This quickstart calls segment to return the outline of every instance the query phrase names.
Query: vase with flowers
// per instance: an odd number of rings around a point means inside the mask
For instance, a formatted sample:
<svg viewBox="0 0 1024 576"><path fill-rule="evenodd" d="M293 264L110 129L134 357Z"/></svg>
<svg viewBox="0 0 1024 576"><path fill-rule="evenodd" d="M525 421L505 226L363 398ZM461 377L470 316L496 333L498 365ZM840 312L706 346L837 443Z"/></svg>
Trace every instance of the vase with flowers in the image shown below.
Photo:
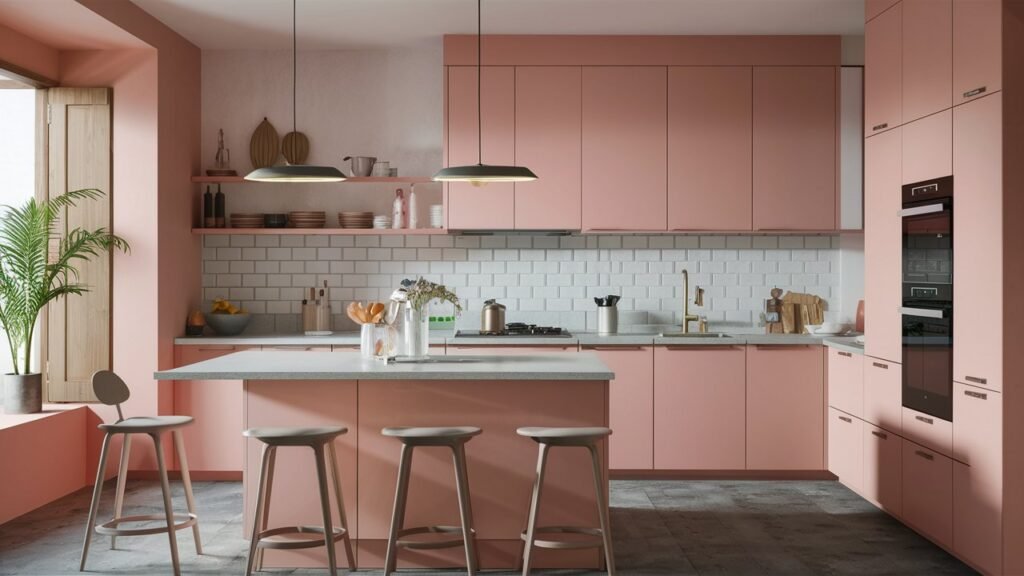
<svg viewBox="0 0 1024 576"><path fill-rule="evenodd" d="M414 281L408 279L402 281L402 286L406 294L406 301L403 338L403 349L410 358L426 358L429 354L429 304L434 301L446 302L453 305L456 316L462 312L462 305L457 295L444 285L432 282L421 277Z"/></svg>

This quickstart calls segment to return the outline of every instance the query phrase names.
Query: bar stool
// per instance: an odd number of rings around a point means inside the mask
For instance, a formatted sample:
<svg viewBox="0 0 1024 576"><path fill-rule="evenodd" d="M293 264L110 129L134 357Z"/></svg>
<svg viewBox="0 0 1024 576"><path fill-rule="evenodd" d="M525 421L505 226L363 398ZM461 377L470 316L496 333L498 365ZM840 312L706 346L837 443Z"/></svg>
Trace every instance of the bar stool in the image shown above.
<svg viewBox="0 0 1024 576"><path fill-rule="evenodd" d="M337 574L335 551L335 542L343 540L349 569L356 570L337 467L337 459L333 440L348 431L347 427L336 426L332 427L258 428L248 429L243 432L243 436L256 439L264 443L251 542L247 561L246 576L262 569L264 549L301 549L325 546L327 551L329 573L333 576ZM268 529L269 509L277 447L307 447L312 449L315 457L323 526L293 526ZM341 527L333 528L332 523L327 478L327 464L330 468ZM309 539L275 538L284 534L318 535Z"/></svg>
<svg viewBox="0 0 1024 576"><path fill-rule="evenodd" d="M607 427L567 427L561 428L539 427L524 427L517 430L519 436L529 437L538 443L540 448L527 528L522 535L524 543L522 576L527 576L530 572L532 550L534 546L552 549L572 549L603 548L608 576L614 576L615 572L613 553L609 527L608 510L602 483L602 474L597 447L598 442L613 432ZM600 525L599 529L570 526L554 526L538 527L536 524L548 452L553 447L584 447L590 452ZM537 539L536 534L567 534L585 534L594 537L584 540L566 541Z"/></svg>
<svg viewBox="0 0 1024 576"><path fill-rule="evenodd" d="M384 574L388 576L396 569L398 548L415 549L438 549L463 545L465 549L468 575L473 576L477 569L477 558L465 452L465 444L473 437L483 432L479 427L389 427L382 430L382 435L399 439L402 445L393 514L389 535ZM445 446L452 450L456 484L459 501L461 526L432 526L404 528L404 520L413 451L417 446ZM401 537L427 533L458 534L456 539L430 541L400 540Z"/></svg>
<svg viewBox="0 0 1024 576"><path fill-rule="evenodd" d="M177 576L180 572L177 544L175 531L192 527L197 555L203 553L186 455L180 429L194 421L190 416L164 416L123 418L121 404L129 399L130 391L124 381L113 372L104 370L95 373L92 378L93 392L102 404L117 406L118 420L114 423L99 424L98 428L105 432L103 440L81 556L80 571L84 571L93 532L111 536L111 550L115 547L116 537L167 533L169 537L173 573ZM124 502L124 493L132 434L147 434L154 442L163 498L164 514L121 516ZM110 440L116 434L124 435L115 496L114 518L96 527L96 516L101 494ZM187 514L174 514L163 448L163 435L171 431L179 459L181 476L188 510ZM165 519L166 526L146 528L120 528L119 524L126 523L144 522Z"/></svg>

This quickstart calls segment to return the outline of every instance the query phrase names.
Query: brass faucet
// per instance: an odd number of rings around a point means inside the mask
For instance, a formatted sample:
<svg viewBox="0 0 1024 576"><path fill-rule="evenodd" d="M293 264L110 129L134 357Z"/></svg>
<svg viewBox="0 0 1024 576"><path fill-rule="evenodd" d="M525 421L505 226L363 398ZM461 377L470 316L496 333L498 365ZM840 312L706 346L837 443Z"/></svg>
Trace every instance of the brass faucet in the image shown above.
<svg viewBox="0 0 1024 576"><path fill-rule="evenodd" d="M700 326L700 317L689 313L689 279L688 270L684 269L682 272L683 276L683 286L684 290L683 299L683 319L681 328L683 333L689 333L689 322L698 322ZM698 286L695 288L694 303L697 306L703 306L703 296L704 290Z"/></svg>

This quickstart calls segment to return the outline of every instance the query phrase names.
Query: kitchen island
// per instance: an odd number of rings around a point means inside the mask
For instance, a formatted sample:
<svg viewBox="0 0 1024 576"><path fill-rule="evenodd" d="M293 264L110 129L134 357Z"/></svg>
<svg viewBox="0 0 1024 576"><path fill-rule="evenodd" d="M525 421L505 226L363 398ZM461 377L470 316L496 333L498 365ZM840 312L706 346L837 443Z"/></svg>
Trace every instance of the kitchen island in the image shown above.
<svg viewBox="0 0 1024 576"><path fill-rule="evenodd" d="M535 470L537 444L514 433L519 426L608 426L608 382L615 376L596 355L575 353L509 356L436 356L426 361L385 364L362 359L357 352L245 351L157 373L156 379L206 381L213 387L228 381L243 381L243 427L345 425L350 431L336 440L346 510L360 568L383 567L401 444L379 433L386 426L478 426L484 433L467 444L470 486L481 568L515 568L521 549L520 533L524 528ZM567 449L554 452L546 473L540 521L541 525L598 525L587 451ZM405 525L458 524L458 507L450 453L441 447L416 450ZM306 449L279 451L270 510L270 526L318 524L319 506L312 454ZM244 450L245 524L251 527L261 447L257 440L243 439L238 430L238 450ZM402 552L398 567L464 566L462 548ZM537 549L536 567L598 567L598 551L552 551ZM304 550L267 550L267 567L324 566L324 549ZM602 446L603 464L607 470L607 446Z"/></svg>

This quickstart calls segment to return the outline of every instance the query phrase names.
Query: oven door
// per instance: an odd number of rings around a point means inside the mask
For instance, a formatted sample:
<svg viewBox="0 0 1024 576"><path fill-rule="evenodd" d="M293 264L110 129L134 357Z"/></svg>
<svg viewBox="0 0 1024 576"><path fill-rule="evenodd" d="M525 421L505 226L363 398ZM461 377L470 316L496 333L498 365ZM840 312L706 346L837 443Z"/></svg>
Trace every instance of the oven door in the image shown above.
<svg viewBox="0 0 1024 576"><path fill-rule="evenodd" d="M920 412L952 422L952 381L953 349L951 309L947 307L931 308L903 307L902 312L902 341L903 363L902 367L903 405Z"/></svg>

